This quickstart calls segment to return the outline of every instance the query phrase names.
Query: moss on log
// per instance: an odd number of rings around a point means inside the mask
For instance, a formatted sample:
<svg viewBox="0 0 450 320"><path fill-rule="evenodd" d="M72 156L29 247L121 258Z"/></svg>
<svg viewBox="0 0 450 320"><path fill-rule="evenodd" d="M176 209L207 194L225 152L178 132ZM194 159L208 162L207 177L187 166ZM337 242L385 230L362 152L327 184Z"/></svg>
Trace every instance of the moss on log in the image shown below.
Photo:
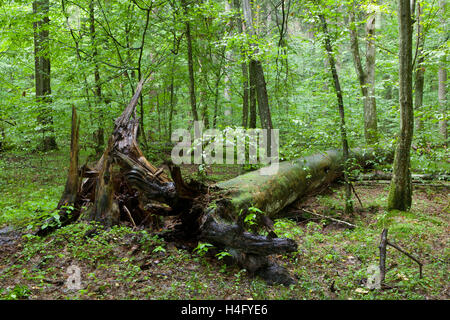
<svg viewBox="0 0 450 320"><path fill-rule="evenodd" d="M343 161L342 152L338 150L331 150L313 155L291 161L281 162L277 173L273 175L261 175L261 169L238 176L230 180L220 182L216 185L230 202L223 202L218 203L221 218L236 221L236 218L250 207L255 207L259 209L269 218L277 218L282 210L287 206L302 197L307 196L325 187L343 175ZM375 151L371 149L360 149L356 148L351 151L350 158L354 166L366 168L372 165L377 158L381 159L390 158L390 154L383 151ZM223 208L224 204L228 208Z"/></svg>

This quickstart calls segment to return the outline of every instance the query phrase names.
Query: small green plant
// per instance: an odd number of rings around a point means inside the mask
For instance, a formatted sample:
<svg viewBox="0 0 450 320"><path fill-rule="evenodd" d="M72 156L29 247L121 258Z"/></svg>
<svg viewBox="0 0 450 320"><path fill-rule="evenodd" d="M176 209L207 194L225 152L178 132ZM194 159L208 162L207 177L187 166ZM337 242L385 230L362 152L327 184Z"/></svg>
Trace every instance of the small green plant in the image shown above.
<svg viewBox="0 0 450 320"><path fill-rule="evenodd" d="M231 256L231 254L229 252L223 251L221 253L220 251L217 255L216 253L216 258L217 256L218 260L222 260L223 258L227 256Z"/></svg>
<svg viewBox="0 0 450 320"><path fill-rule="evenodd" d="M251 226L256 224L256 220L257 214L263 214L263 211L255 207L252 206L248 208L248 213L245 217L244 219L244 223L249 224L247 225ZM241 215L243 211L241 209Z"/></svg>
<svg viewBox="0 0 450 320"><path fill-rule="evenodd" d="M155 247L152 252L155 253L161 252L164 253L166 252L166 250L163 246L159 245L160 246Z"/></svg>
<svg viewBox="0 0 450 320"><path fill-rule="evenodd" d="M197 246L194 250L198 255L203 256L207 253L210 248L214 246L212 244L199 242Z"/></svg>
<svg viewBox="0 0 450 320"><path fill-rule="evenodd" d="M25 285L21 285L17 284L11 291L2 297L3 299L8 300L13 300L24 299L28 298L31 294L31 290Z"/></svg>

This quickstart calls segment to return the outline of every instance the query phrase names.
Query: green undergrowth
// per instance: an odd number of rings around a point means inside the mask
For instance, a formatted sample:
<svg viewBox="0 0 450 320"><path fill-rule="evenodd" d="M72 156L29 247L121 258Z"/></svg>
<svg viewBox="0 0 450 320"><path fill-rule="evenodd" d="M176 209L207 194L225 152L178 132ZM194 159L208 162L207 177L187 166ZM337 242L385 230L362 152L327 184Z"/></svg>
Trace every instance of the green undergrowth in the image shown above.
<svg viewBox="0 0 450 320"><path fill-rule="evenodd" d="M32 236L29 232L42 217L52 215L65 182L67 156L57 152L45 155L45 161L41 161L41 155L11 155L0 159L1 172L0 225L11 225L24 233L16 243L0 247L0 299L448 299L449 239L448 233L449 217L448 188L418 187L414 190L412 210L408 212L384 210L388 189L386 185L356 186L357 192L363 203L363 208L355 201L356 212L351 216L343 216L343 189L334 185L330 193L316 196L305 205L307 210L350 222L358 226L351 231L331 222L310 215L299 221L280 219L275 222L275 232L278 236L292 238L298 243L298 252L273 256L279 263L287 268L296 280L296 284L289 287L278 285L269 286L262 280L237 267L224 264L227 252L206 244L184 244L167 242L149 230L133 230L127 226L117 226L106 230L102 226L80 222L66 226L45 237ZM370 290L366 288L369 266L378 264L378 247L382 228L389 228L388 240L398 245L424 263L423 278L419 277L418 264L392 247L388 247L386 284L388 288L381 290ZM79 268L81 281L80 289L69 289L67 283L72 265Z"/></svg>

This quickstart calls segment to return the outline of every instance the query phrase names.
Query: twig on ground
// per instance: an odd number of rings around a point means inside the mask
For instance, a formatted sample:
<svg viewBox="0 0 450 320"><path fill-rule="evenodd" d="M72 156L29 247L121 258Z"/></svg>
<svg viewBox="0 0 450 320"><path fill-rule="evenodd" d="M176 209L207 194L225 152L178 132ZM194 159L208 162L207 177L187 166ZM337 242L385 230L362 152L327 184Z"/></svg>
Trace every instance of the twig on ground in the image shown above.
<svg viewBox="0 0 450 320"><path fill-rule="evenodd" d="M137 227L133 218L130 212L126 206L124 205L123 207L129 218L132 223L134 228L138 228Z"/></svg>
<svg viewBox="0 0 450 320"><path fill-rule="evenodd" d="M301 209L303 212L316 216L326 219L330 220L337 223L342 224L352 229L357 227L355 226L357 225L352 224L348 222L331 217L320 214L303 209Z"/></svg>
<svg viewBox="0 0 450 320"><path fill-rule="evenodd" d="M414 261L419 265L419 277L422 278L422 273L423 263L421 262L403 249L399 246L395 244L388 241L387 240L387 245L389 245L394 248L396 249L407 256Z"/></svg>

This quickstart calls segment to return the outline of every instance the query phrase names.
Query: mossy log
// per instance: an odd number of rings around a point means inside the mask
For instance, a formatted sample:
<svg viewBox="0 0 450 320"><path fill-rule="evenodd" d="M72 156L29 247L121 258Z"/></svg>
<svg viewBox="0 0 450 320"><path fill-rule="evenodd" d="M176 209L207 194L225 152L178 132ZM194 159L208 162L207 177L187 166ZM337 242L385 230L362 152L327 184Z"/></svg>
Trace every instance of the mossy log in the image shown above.
<svg viewBox="0 0 450 320"><path fill-rule="evenodd" d="M291 161L281 162L277 173L273 175L262 174L262 169L247 173L226 181L220 182L216 185L216 193L221 195L215 202L211 204L200 228L200 238L211 243L229 248L237 261L248 269L262 275L270 282L289 284L293 281L285 271L267 258L268 255L297 251L297 244L290 239L278 238L273 231L273 219L283 217L285 208L297 200L318 193L343 175L343 159L342 152L338 150L331 150ZM379 151L359 149L352 149L350 156L353 167L367 168L373 165L376 158L383 160L392 160L392 154ZM246 231L248 229L254 231L262 230L266 232L267 236L255 235ZM251 226L246 223L246 217L253 212L254 218L250 216Z"/></svg>
<svg viewBox="0 0 450 320"><path fill-rule="evenodd" d="M104 152L98 162L92 166L85 165L78 169L78 137L79 123L73 108L70 167L66 187L57 208L61 217L59 223L48 222L38 231L38 235L44 235L59 226L81 219L97 221L108 227L126 221L133 226L165 228L164 237L209 242L221 249L226 249L232 256L233 261L254 274L258 274L269 282L287 284L294 282L286 270L278 265L271 256L297 251L297 244L291 239L279 238L273 231L273 220L283 214L282 210L298 198L310 195L323 188L342 175L342 157L340 151L333 150L292 161L281 163L275 175L262 175L260 171L254 171L220 183L212 187L208 187L194 181L187 183L183 181L180 169L169 161L165 164L171 178L164 172L164 167L158 168L149 163L139 147L137 140L139 119L136 118L136 106L144 81L140 81L130 103L115 122L115 126ZM375 153L355 149L352 156L359 165L366 166L369 160L373 160ZM255 219L251 219L251 226L245 218L251 210L256 210ZM268 234L261 234L261 229Z"/></svg>
<svg viewBox="0 0 450 320"><path fill-rule="evenodd" d="M230 212L228 218L235 217L238 212L245 211L251 206L258 208L269 218L277 218L285 207L301 197L310 195L318 190L322 189L343 175L343 162L342 151L336 150L330 150L298 159L291 161L281 162L277 173L273 175L262 175L262 169L238 176L230 180L218 183L217 187L230 199L230 203L226 205L226 212ZM377 157L389 158L390 156L381 151L376 152L372 149L362 149L356 148L351 150L349 157L352 161L352 165L361 168L366 168L372 165Z"/></svg>

